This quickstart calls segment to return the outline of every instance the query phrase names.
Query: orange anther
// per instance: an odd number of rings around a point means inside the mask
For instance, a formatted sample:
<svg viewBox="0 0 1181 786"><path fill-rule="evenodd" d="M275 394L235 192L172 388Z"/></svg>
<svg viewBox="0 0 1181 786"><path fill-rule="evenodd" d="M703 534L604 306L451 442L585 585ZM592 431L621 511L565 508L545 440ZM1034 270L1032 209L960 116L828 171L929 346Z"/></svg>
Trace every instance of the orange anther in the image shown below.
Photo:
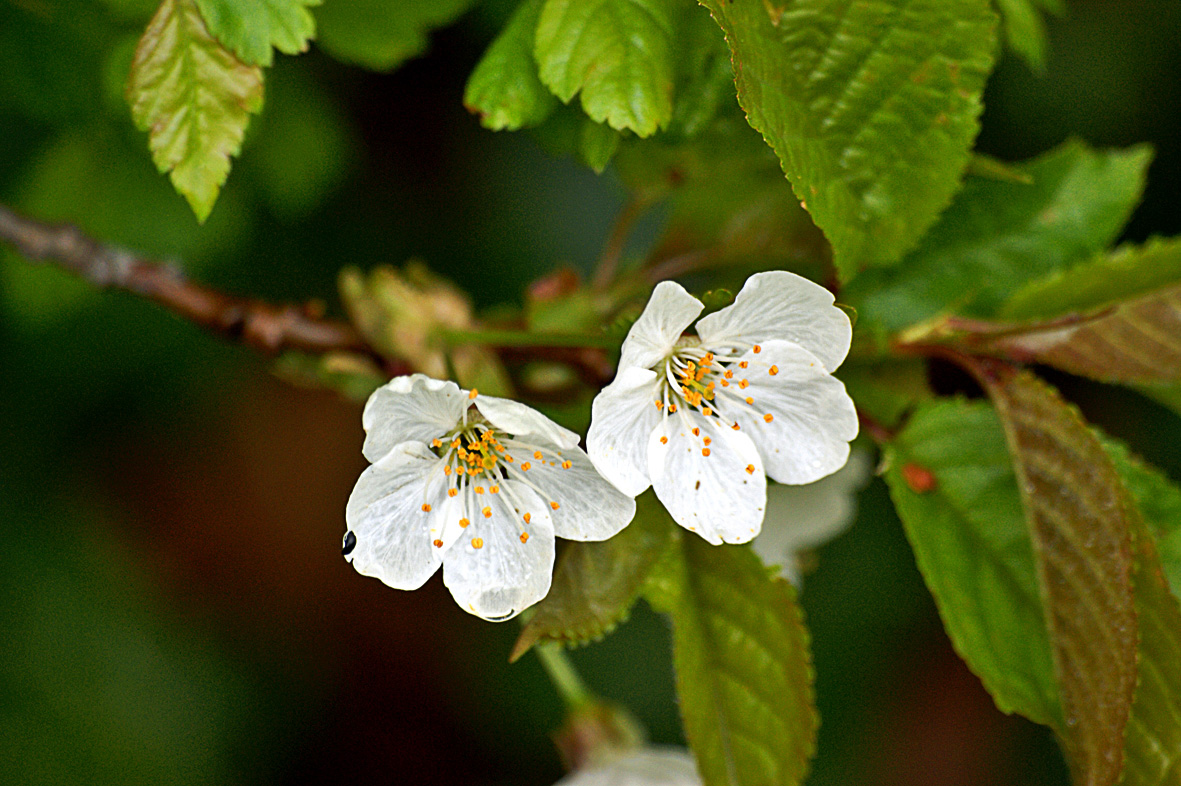
<svg viewBox="0 0 1181 786"><path fill-rule="evenodd" d="M531 513L527 512L523 514L523 519L525 523L530 523L531 521Z"/></svg>
<svg viewBox="0 0 1181 786"><path fill-rule="evenodd" d="M761 346L759 345L755 345L752 347L753 351L753 352L757 354L761 352Z"/></svg>
<svg viewBox="0 0 1181 786"><path fill-rule="evenodd" d="M520 542L523 544L527 542L529 538L529 534L525 532L523 532L520 536Z"/></svg>
<svg viewBox="0 0 1181 786"><path fill-rule="evenodd" d="M499 493L500 489L498 485L494 485L489 488L490 492L494 494Z"/></svg>
<svg viewBox="0 0 1181 786"><path fill-rule="evenodd" d="M764 420L768 423L772 422L773 418L773 414L767 413L769 414L764 415Z"/></svg>
<svg viewBox="0 0 1181 786"><path fill-rule="evenodd" d="M482 513L485 518L490 518L492 513L491 508L486 506L482 509Z"/></svg>
<svg viewBox="0 0 1181 786"><path fill-rule="evenodd" d="M570 460L566 460L562 462L561 467L564 469L570 469L572 466L572 462L568 461Z"/></svg>
<svg viewBox="0 0 1181 786"><path fill-rule="evenodd" d="M444 467L444 474L446 475L450 475L452 471L452 469L450 465L448 465Z"/></svg>
<svg viewBox="0 0 1181 786"><path fill-rule="evenodd" d="M473 400L478 396L478 392L476 389L472 389L469 393L469 399Z"/></svg>
<svg viewBox="0 0 1181 786"><path fill-rule="evenodd" d="M531 463L529 462L526 462L522 463L521 468L524 471L528 471L531 467Z"/></svg>
<svg viewBox="0 0 1181 786"><path fill-rule="evenodd" d="M438 438L436 438L432 440L432 447L436 448L441 447L442 443Z"/></svg>
<svg viewBox="0 0 1181 786"><path fill-rule="evenodd" d="M702 410L702 414L707 417L711 416L712 414L712 409L708 407L704 407Z"/></svg>
<svg viewBox="0 0 1181 786"><path fill-rule="evenodd" d="M661 436L660 441L663 444L667 444L668 440L667 436Z"/></svg>
<svg viewBox="0 0 1181 786"><path fill-rule="evenodd" d="M512 463L516 460L510 455L506 455L505 457L505 461L509 463Z"/></svg>
<svg viewBox="0 0 1181 786"><path fill-rule="evenodd" d="M704 445L710 445L712 441L710 437L705 437L703 440Z"/></svg>
<svg viewBox="0 0 1181 786"><path fill-rule="evenodd" d="M559 509L560 505L556 501L552 501L549 503L552 509L555 510Z"/></svg>
<svg viewBox="0 0 1181 786"><path fill-rule="evenodd" d="M748 367L748 362L746 361L742 361L738 364L740 368L744 369Z"/></svg>
<svg viewBox="0 0 1181 786"><path fill-rule="evenodd" d="M744 400L748 405L752 405L753 403L753 397L748 397Z"/></svg>
<svg viewBox="0 0 1181 786"><path fill-rule="evenodd" d="M664 405L663 401L658 400L654 402L657 409L662 409Z"/></svg>
<svg viewBox="0 0 1181 786"><path fill-rule="evenodd" d="M472 539L471 543L474 549L478 549L482 548L484 544L482 538L477 538Z"/></svg>
<svg viewBox="0 0 1181 786"><path fill-rule="evenodd" d="M669 407L669 411L670 413L674 413L677 411L677 407L675 403L670 403Z"/></svg>
<svg viewBox="0 0 1181 786"><path fill-rule="evenodd" d="M748 380L744 379L741 379L739 385L741 389L745 389L749 384Z"/></svg>
<svg viewBox="0 0 1181 786"><path fill-rule="evenodd" d="M535 451L533 455L533 458L537 460L541 460L543 457L541 452L539 451Z"/></svg>
<svg viewBox="0 0 1181 786"><path fill-rule="evenodd" d="M479 494L483 494L485 490L484 487L480 486L476 486L475 489L475 493Z"/></svg>
<svg viewBox="0 0 1181 786"><path fill-rule="evenodd" d="M754 473L756 468L753 464L748 464L746 468L746 472L749 474L753 474Z"/></svg>
<svg viewBox="0 0 1181 786"><path fill-rule="evenodd" d="M724 378L721 382L722 387L729 387L730 383L726 380Z"/></svg>
<svg viewBox="0 0 1181 786"><path fill-rule="evenodd" d="M733 374L732 370L727 369L724 373L724 377L727 379L731 379L733 376Z"/></svg>
<svg viewBox="0 0 1181 786"><path fill-rule="evenodd" d="M740 430L740 426L739 425L736 421L732 426L733 431L734 430Z"/></svg>
<svg viewBox="0 0 1181 786"><path fill-rule="evenodd" d="M709 448L703 448L702 451L702 455L707 457L711 454L709 453L711 452Z"/></svg>
<svg viewBox="0 0 1181 786"><path fill-rule="evenodd" d="M458 492L459 491L455 488L450 488L448 491L448 496L453 498L453 497L457 496Z"/></svg>
<svg viewBox="0 0 1181 786"><path fill-rule="evenodd" d="M700 432L699 428L695 427L691 430L694 436L699 436Z"/></svg>
<svg viewBox="0 0 1181 786"><path fill-rule="evenodd" d="M779 370L776 365L772 365L769 369L769 374L773 376L778 374Z"/></svg>
<svg viewBox="0 0 1181 786"><path fill-rule="evenodd" d="M425 512L430 512L432 508L430 504L423 504L422 507L422 511Z"/></svg>
<svg viewBox="0 0 1181 786"><path fill-rule="evenodd" d="M465 528L470 525L470 521L466 518L460 518L459 524L461 528Z"/></svg>
<svg viewBox="0 0 1181 786"><path fill-rule="evenodd" d="M432 544L437 548L441 548L443 545L443 541L439 539L435 539Z"/></svg>

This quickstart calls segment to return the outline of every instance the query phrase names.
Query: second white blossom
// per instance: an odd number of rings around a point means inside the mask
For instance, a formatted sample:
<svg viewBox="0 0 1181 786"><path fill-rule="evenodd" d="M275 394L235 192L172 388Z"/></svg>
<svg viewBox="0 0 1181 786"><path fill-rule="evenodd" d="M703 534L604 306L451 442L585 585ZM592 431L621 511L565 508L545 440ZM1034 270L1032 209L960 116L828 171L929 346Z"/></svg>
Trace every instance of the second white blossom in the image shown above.
<svg viewBox="0 0 1181 786"><path fill-rule="evenodd" d="M620 490L635 497L651 485L676 522L713 543L750 541L760 530L766 502L766 476L784 484L808 484L842 468L859 428L855 408L842 383L830 375L846 357L851 341L851 324L827 290L793 273L775 271L752 275L731 305L698 321L696 336L682 335L704 309L703 304L674 282L661 282L625 340L617 376L594 400L587 450L597 469Z"/></svg>

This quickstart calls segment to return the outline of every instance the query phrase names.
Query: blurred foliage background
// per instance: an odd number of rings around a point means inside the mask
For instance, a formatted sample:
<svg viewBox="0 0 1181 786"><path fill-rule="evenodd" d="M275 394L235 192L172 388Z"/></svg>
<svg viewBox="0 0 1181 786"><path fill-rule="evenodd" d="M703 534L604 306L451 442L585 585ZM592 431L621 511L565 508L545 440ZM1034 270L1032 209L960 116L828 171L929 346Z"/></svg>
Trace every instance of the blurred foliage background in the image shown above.
<svg viewBox="0 0 1181 786"><path fill-rule="evenodd" d="M456 609L436 576L421 592L401 593L359 576L338 556L345 500L362 468L360 408L329 393L291 387L248 350L226 345L131 295L104 292L0 249L0 769L9 784L383 783L549 784L562 774L548 735L561 721L561 705L533 656L506 664L517 625L489 625ZM179 264L196 279L227 291L280 300L323 299L333 312L338 269L420 259L472 292L480 307L519 299L523 285L563 263L588 271L625 196L618 179L545 154L528 135L484 132L460 104L465 78L513 4L487 1L432 38L430 53L387 75L343 66L319 53L279 58L268 76L267 103L208 223L202 228L149 159L144 137L133 129L121 91L136 39L154 8L153 0L0 0L0 200L42 220L72 221L94 236ZM1066 784L1066 771L1047 730L1000 713L948 644L880 480L862 494L860 517L850 533L822 549L802 596L813 634L822 728L812 784ZM1157 150L1147 192L1125 239L1181 234L1181 7L1170 0L1071 0L1068 17L1049 20L1050 58L1044 75L1005 53L988 89L980 150L1007 159L1028 158L1072 136L1112 147L1148 140ZM631 708L659 743L680 742L665 624L641 604L615 635L572 655L591 687ZM1181 428L1177 419L1134 395L1058 377L1054 377L1095 421L1181 480ZM965 383L938 366L933 379L945 391Z"/></svg>

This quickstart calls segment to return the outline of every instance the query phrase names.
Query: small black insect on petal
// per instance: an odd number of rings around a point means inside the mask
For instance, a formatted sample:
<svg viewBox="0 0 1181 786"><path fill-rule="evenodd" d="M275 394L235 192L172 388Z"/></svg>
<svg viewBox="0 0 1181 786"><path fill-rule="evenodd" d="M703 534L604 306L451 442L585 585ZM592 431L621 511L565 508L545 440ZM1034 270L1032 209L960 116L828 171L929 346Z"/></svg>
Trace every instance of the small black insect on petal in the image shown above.
<svg viewBox="0 0 1181 786"><path fill-rule="evenodd" d="M348 531L343 541L342 555L346 556L352 552L356 546L357 540L354 532Z"/></svg>

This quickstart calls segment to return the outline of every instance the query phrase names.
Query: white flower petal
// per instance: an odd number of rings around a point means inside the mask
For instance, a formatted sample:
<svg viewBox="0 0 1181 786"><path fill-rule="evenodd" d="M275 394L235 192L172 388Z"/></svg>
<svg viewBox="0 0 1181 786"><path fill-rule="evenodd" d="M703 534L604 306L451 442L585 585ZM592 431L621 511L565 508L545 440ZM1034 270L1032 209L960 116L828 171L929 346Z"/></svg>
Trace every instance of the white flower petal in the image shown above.
<svg viewBox="0 0 1181 786"><path fill-rule="evenodd" d="M763 458L767 473L773 480L794 485L810 483L836 471L845 464L849 454L849 443L858 433L858 421L855 408L842 383L827 372L820 361L805 349L786 341L773 340L762 344L760 353L748 352L740 360L749 364L743 371L737 364L729 366L736 373L726 391L754 399L751 406L720 395L714 407L726 417L739 422L742 432L753 440ZM745 390L738 385L743 378L749 382ZM765 420L767 414L772 416L770 423Z"/></svg>
<svg viewBox="0 0 1181 786"><path fill-rule="evenodd" d="M662 414L655 406L657 374L650 370L623 366L613 382L601 391L592 402L592 417L587 436L587 452L596 469L617 488L633 497L643 492L650 484L648 472L647 443Z"/></svg>
<svg viewBox="0 0 1181 786"><path fill-rule="evenodd" d="M579 441L579 435L560 426L532 408L512 400L489 396L477 395L475 402L476 407L493 426L500 430L516 436L528 437L532 436L559 445L564 448L576 446Z"/></svg>
<svg viewBox="0 0 1181 786"><path fill-rule="evenodd" d="M677 523L715 544L747 542L758 534L763 520L766 494L766 480L759 452L746 434L715 426L714 421L693 413L665 417L653 432L648 445L649 469L656 494Z"/></svg>
<svg viewBox="0 0 1181 786"><path fill-rule="evenodd" d="M801 276L785 271L770 271L753 275L747 280L733 304L701 319L695 329L706 346L735 341L758 344L777 339L793 342L819 358L829 372L835 370L847 355L851 342L852 328L848 315L833 305L834 297L828 290Z"/></svg>
<svg viewBox="0 0 1181 786"><path fill-rule="evenodd" d="M440 556L432 545L429 531L437 514L434 510L446 497L441 471L433 474L428 494L427 481L441 461L420 442L407 442L394 447L381 461L369 467L360 477L349 499L346 511L347 526L356 537L355 546L346 558L359 573L375 577L391 587L408 590L419 588L439 568ZM432 504L432 512L422 511L423 504Z"/></svg>
<svg viewBox="0 0 1181 786"><path fill-rule="evenodd" d="M693 759L689 752L680 748L649 747L625 753L600 764L571 774L559 781L555 786L701 786L702 782Z"/></svg>
<svg viewBox="0 0 1181 786"><path fill-rule="evenodd" d="M768 487L766 513L762 530L751 546L766 565L782 565L784 576L799 586L798 552L814 548L844 532L852 523L856 515L857 492L870 479L871 455L863 449L854 449L844 467L833 474L813 483L799 486L775 485Z"/></svg>
<svg viewBox="0 0 1181 786"><path fill-rule="evenodd" d="M703 304L675 282L663 281L656 286L647 305L628 333L621 350L620 370L629 367L651 368L668 355L683 333L704 308Z"/></svg>
<svg viewBox="0 0 1181 786"><path fill-rule="evenodd" d="M507 479L498 495L481 495L492 516L486 517L478 510L463 535L444 556L444 582L459 605L467 611L490 621L505 621L543 598L549 590L555 553L554 534L548 506L528 486ZM530 522L525 525L522 515L530 512ZM521 504L519 509L510 501L514 498ZM529 534L524 543L520 538L523 532Z"/></svg>
<svg viewBox="0 0 1181 786"><path fill-rule="evenodd" d="M379 461L397 445L404 442L416 441L425 443L450 431L457 423L467 405L466 396L455 383L433 379L421 374L397 377L371 394L364 410L362 423L366 433L362 454L373 463Z"/></svg>
<svg viewBox="0 0 1181 786"><path fill-rule="evenodd" d="M543 461L532 460L530 456L513 451L515 466L519 467L528 460L532 468L524 474L524 481L535 485L544 502L557 502L559 507L551 510L555 534L562 538L583 541L596 541L608 539L625 527L634 517L636 505L634 499L618 490L597 471L587 455L579 448L558 451L558 459L547 455ZM563 461L569 462L569 468L563 468Z"/></svg>

